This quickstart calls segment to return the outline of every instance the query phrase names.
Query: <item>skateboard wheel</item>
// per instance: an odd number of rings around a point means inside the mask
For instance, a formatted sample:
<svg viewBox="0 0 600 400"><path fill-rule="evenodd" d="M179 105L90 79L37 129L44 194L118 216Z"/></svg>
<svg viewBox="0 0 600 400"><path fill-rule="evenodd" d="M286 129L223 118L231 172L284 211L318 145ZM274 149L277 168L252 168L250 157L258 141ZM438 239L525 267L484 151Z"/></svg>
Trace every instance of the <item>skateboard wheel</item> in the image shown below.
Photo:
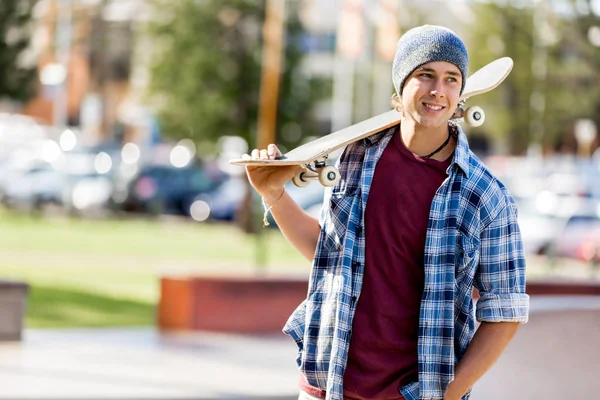
<svg viewBox="0 0 600 400"><path fill-rule="evenodd" d="M306 187L310 182L310 180L304 178L306 173L302 171L296 174L292 179L292 183L297 187Z"/></svg>
<svg viewBox="0 0 600 400"><path fill-rule="evenodd" d="M320 169L318 177L320 182L323 186L328 187L333 187L339 182L340 178L340 174L336 167L332 166L327 166Z"/></svg>
<svg viewBox="0 0 600 400"><path fill-rule="evenodd" d="M480 126L484 123L485 119L485 114L482 108L477 106L473 106L468 108L465 112L464 118L466 123L474 127Z"/></svg>

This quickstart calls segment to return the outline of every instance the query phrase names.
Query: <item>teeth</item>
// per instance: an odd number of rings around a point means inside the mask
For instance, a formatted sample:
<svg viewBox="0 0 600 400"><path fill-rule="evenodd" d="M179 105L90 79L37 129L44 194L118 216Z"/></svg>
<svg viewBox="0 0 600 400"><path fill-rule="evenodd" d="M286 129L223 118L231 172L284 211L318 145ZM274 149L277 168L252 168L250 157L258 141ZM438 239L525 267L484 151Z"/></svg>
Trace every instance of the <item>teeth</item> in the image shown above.
<svg viewBox="0 0 600 400"><path fill-rule="evenodd" d="M439 110L443 109L442 108L441 106L435 106L427 104L423 104L428 108L436 111Z"/></svg>

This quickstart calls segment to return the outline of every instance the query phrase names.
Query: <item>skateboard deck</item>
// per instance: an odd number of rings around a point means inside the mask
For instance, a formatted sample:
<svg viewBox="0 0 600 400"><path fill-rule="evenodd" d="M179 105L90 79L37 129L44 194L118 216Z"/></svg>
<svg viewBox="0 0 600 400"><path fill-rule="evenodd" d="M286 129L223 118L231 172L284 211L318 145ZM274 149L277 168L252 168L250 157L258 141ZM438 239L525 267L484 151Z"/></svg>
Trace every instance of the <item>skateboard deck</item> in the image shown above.
<svg viewBox="0 0 600 400"><path fill-rule="evenodd" d="M229 163L234 165L265 166L281 166L300 165L305 166L314 173L310 180L324 172L323 180L319 175L319 180L326 186L331 186L325 175L337 172L326 166L324 162L329 154L352 143L397 125L401 120L401 113L395 110L391 110L371 118L335 132L326 135L295 148L276 160L255 160L248 158L232 159ZM513 60L507 56L491 62L468 77L463 93L459 100L459 106L453 119L469 119L473 125L482 124L484 116L483 110L478 107L471 107L465 111L463 107L468 98L491 91L501 84L509 74L513 66ZM324 167L327 171L321 171Z"/></svg>

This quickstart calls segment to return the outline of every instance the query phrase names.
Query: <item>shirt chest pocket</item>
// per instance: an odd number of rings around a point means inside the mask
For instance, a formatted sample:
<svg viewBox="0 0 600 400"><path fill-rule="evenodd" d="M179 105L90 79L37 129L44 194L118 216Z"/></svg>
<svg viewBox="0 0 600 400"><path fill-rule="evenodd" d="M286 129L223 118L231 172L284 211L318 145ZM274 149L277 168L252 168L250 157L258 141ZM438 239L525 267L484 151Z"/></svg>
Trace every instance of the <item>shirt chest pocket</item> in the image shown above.
<svg viewBox="0 0 600 400"><path fill-rule="evenodd" d="M352 217L353 211L356 206L354 203L357 199L356 194L350 195L343 193L333 193L329 202L329 211L323 227L323 232L324 236L323 243L325 247L328 251L341 251L344 245L344 241L347 233L349 222Z"/></svg>
<svg viewBox="0 0 600 400"><path fill-rule="evenodd" d="M464 276L465 274L469 274L472 278L474 275L479 257L479 242L474 238L461 232L459 232L457 236L455 258L455 274L457 279Z"/></svg>

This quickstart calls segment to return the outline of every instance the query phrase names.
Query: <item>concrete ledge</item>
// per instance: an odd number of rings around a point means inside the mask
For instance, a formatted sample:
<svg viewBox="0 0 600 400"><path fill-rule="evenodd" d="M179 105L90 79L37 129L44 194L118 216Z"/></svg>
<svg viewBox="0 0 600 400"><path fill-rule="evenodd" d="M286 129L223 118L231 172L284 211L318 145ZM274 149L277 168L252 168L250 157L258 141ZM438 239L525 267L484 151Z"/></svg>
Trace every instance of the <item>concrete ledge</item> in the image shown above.
<svg viewBox="0 0 600 400"><path fill-rule="evenodd" d="M578 311L595 311L600 313L600 296L576 295L532 295L530 301L530 314L541 312L555 312Z"/></svg>
<svg viewBox="0 0 600 400"><path fill-rule="evenodd" d="M162 330L202 330L241 333L261 333L280 332L292 312L306 297L308 280L285 277L269 277L197 276L180 278L174 277L162 277L160 287L160 297L158 309L158 327Z"/></svg>
<svg viewBox="0 0 600 400"><path fill-rule="evenodd" d="M25 314L27 297L29 290L29 285L23 282L7 281L0 281L0 341L17 341L21 340Z"/></svg>

